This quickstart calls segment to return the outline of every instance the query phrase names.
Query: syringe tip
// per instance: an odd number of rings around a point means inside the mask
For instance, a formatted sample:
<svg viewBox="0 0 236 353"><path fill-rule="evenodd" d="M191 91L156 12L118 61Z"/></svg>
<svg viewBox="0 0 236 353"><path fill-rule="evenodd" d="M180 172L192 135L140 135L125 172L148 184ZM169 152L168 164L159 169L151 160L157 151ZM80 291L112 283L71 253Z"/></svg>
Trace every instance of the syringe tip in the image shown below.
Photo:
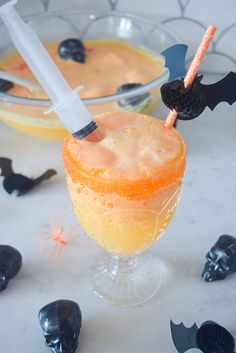
<svg viewBox="0 0 236 353"><path fill-rule="evenodd" d="M98 126L95 130L85 137L84 136L84 140L91 142L99 142L103 140L105 136L105 134L103 130L102 130L100 126Z"/></svg>
<svg viewBox="0 0 236 353"><path fill-rule="evenodd" d="M80 139L84 138L88 135L92 133L96 128L97 130L97 126L95 121L93 119L91 122L81 129L77 131L72 134L74 138Z"/></svg>

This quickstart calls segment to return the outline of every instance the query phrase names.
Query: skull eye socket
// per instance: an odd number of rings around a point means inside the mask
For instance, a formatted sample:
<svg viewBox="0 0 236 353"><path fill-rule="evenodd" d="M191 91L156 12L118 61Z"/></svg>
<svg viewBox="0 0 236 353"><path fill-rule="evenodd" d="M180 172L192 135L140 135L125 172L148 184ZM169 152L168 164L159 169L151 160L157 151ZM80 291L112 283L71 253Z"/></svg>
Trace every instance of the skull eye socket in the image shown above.
<svg viewBox="0 0 236 353"><path fill-rule="evenodd" d="M215 252L211 251L210 253L209 251L209 255L212 259L216 259L217 258L217 254Z"/></svg>
<svg viewBox="0 0 236 353"><path fill-rule="evenodd" d="M63 335L63 342L66 342L64 343L70 344L77 336L77 334L75 332L71 331L67 332Z"/></svg>
<svg viewBox="0 0 236 353"><path fill-rule="evenodd" d="M77 336L78 336L77 333L72 330L68 330L68 331L63 333L61 337L61 342L63 345L64 346L71 349L71 348L75 347Z"/></svg>
<svg viewBox="0 0 236 353"><path fill-rule="evenodd" d="M7 277L4 275L0 274L0 291L6 288L8 283Z"/></svg>
<svg viewBox="0 0 236 353"><path fill-rule="evenodd" d="M219 262L216 260L220 258L219 253L213 252L215 251L211 251L207 253L207 259L209 262L214 261L215 263L215 261Z"/></svg>
<svg viewBox="0 0 236 353"><path fill-rule="evenodd" d="M210 254L209 252L207 255L207 262L210 263L216 260L217 257L216 256L212 256L211 252Z"/></svg>
<svg viewBox="0 0 236 353"><path fill-rule="evenodd" d="M5 282L6 280L6 276L5 272L2 272L1 270L0 275L0 281Z"/></svg>
<svg viewBox="0 0 236 353"><path fill-rule="evenodd" d="M229 265L223 260L219 260L219 266L225 271L229 271Z"/></svg>
<svg viewBox="0 0 236 353"><path fill-rule="evenodd" d="M46 340L46 345L49 347L53 347L58 343L60 342L60 338L55 336L53 336L47 335L49 336L45 336Z"/></svg>

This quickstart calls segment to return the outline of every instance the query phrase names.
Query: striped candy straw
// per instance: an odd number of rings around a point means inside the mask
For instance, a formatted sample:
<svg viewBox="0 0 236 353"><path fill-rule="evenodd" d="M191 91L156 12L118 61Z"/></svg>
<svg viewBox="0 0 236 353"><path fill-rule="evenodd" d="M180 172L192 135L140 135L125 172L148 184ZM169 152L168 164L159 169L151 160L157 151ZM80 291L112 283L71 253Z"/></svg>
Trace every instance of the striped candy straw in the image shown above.
<svg viewBox="0 0 236 353"><path fill-rule="evenodd" d="M199 67L208 48L213 38L216 31L216 27L209 25L196 52L194 57L191 63L184 80L184 84L185 88L188 88L192 83L198 71ZM168 115L164 123L165 127L169 128L173 127L175 121L179 113L174 110L171 110Z"/></svg>

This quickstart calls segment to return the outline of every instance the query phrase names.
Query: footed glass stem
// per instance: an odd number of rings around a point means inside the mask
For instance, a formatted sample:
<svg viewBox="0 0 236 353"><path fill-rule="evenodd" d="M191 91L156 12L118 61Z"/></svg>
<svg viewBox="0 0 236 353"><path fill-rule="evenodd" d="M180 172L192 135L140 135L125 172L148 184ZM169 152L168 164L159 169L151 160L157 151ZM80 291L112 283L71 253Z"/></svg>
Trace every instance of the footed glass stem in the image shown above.
<svg viewBox="0 0 236 353"><path fill-rule="evenodd" d="M100 297L112 304L122 306L133 306L141 304L149 300L156 293L160 286L161 278L158 261L147 251L134 256L121 256L109 254L103 255L95 265L92 272L92 283L95 293Z"/></svg>

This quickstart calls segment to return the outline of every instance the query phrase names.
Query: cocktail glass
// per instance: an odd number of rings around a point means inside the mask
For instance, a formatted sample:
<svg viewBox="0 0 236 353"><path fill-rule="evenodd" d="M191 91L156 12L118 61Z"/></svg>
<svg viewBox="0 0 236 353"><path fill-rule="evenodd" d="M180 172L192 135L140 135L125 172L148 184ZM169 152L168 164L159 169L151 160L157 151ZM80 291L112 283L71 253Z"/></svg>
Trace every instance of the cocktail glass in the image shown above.
<svg viewBox="0 0 236 353"><path fill-rule="evenodd" d="M185 165L185 147L182 137L174 128L170 129L164 128L162 121L139 114L131 113L106 113L97 118L98 124L105 130L106 138L98 143L74 140L70 135L65 141L63 152L68 188L75 214L81 225L88 235L108 252L93 267L92 280L95 293L109 302L117 305L128 306L140 304L151 298L157 291L160 285L160 274L158 260L145 250L164 232L174 215L179 198L181 186Z"/></svg>

